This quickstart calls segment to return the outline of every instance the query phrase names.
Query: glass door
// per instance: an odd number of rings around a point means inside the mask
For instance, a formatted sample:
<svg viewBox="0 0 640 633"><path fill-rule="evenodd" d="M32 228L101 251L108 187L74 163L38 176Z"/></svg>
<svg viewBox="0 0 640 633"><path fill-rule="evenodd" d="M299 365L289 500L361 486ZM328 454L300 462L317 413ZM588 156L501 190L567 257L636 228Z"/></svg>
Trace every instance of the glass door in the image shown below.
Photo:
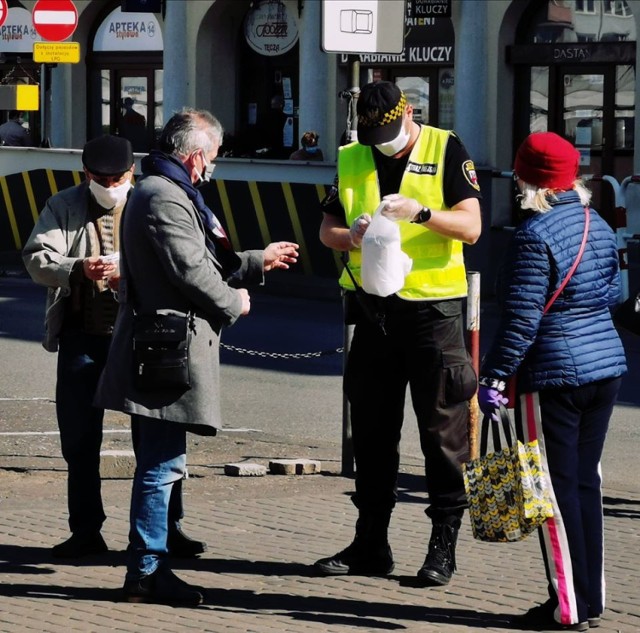
<svg viewBox="0 0 640 633"><path fill-rule="evenodd" d="M90 96L88 139L103 134L116 134L126 137L131 141L134 152L145 153L154 147L155 141L163 125L163 102L162 69L138 69L98 68L91 72L91 98Z"/></svg>
<svg viewBox="0 0 640 633"><path fill-rule="evenodd" d="M603 143L604 97L605 75L600 73L579 73L565 72L560 74L561 86L561 102L559 103L561 120L560 133L574 144L580 153L580 161L581 173L587 177L596 174L600 176L603 172Z"/></svg>
<svg viewBox="0 0 640 633"><path fill-rule="evenodd" d="M148 152L151 148L152 136L149 132L149 113L150 109L149 98L149 79L147 74L131 74L119 72L117 87L116 133L127 138L131 141L134 152Z"/></svg>

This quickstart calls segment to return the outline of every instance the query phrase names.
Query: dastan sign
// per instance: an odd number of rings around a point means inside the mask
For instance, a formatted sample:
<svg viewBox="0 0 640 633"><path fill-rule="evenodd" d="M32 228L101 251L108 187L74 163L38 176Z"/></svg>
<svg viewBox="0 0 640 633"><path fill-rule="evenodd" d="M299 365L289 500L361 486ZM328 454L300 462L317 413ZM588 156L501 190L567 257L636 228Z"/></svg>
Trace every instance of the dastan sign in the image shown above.
<svg viewBox="0 0 640 633"><path fill-rule="evenodd" d="M244 28L245 39L250 47L256 52L265 56L275 56L284 54L293 48L298 40L299 34L298 26L296 17L297 13L297 3L293 3L287 0L263 0L254 4L245 17Z"/></svg>

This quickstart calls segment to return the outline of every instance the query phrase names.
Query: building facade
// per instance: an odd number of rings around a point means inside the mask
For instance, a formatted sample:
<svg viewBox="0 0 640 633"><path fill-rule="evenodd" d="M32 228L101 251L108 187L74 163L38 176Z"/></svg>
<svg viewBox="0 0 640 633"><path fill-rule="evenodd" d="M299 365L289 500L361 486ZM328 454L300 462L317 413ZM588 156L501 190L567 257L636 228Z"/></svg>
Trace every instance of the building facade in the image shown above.
<svg viewBox="0 0 640 633"><path fill-rule="evenodd" d="M8 17L0 29L0 82L40 83L42 109L28 114L29 126L42 146L80 149L86 140L106 131L130 137L137 152L148 152L170 113L185 105L210 109L221 120L226 132L222 155L229 159L249 160L247 171L258 161L282 161L298 148L302 132L315 129L330 173L339 145L350 128L351 101L358 86L377 78L394 80L404 88L420 121L456 130L471 153L483 177L485 226L497 228L513 223L513 195L507 179L496 178L496 172L509 172L517 145L531 131L552 130L568 138L580 149L582 174L592 179L596 205L615 226L616 193L599 179L607 175L618 182L640 171L635 151L639 133L635 125L638 100L636 36L640 18L640 0L406 0L404 48L401 53L343 54L322 51L322 0L74 0L79 25L70 40L80 43L81 57L79 64L35 64L30 51L39 37L30 21L35 2L10 0ZM286 166L279 171L286 178Z"/></svg>

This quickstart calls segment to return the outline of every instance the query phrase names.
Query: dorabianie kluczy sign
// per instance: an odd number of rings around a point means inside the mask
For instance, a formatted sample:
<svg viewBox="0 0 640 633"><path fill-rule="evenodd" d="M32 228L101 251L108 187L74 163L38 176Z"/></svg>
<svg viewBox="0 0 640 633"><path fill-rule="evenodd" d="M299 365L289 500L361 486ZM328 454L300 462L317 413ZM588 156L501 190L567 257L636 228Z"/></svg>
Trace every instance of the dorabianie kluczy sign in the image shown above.
<svg viewBox="0 0 640 633"><path fill-rule="evenodd" d="M408 17L415 18L426 18L451 17L451 0L407 0L407 11Z"/></svg>

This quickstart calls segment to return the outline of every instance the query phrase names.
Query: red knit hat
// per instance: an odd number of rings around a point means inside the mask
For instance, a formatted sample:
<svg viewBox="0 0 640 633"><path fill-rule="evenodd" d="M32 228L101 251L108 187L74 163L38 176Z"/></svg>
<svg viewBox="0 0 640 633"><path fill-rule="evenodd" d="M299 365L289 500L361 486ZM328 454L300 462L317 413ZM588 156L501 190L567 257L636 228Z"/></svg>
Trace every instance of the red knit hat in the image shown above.
<svg viewBox="0 0 640 633"><path fill-rule="evenodd" d="M549 132L541 132L529 135L523 142L517 152L514 167L515 175L527 183L542 188L546 188L566 190L571 188L578 174L580 154L572 144L555 133Z"/></svg>

